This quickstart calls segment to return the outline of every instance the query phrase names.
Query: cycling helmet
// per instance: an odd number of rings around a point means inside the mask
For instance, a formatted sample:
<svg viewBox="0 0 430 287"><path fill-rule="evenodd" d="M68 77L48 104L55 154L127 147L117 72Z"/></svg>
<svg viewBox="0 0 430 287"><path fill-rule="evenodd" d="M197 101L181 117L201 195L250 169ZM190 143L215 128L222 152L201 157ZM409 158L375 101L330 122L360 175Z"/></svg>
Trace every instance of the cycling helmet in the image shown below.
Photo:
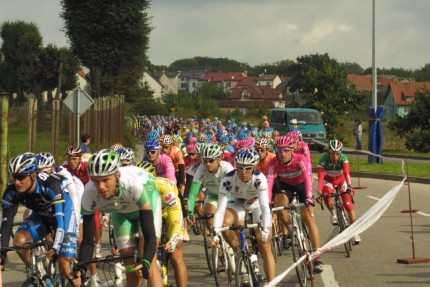
<svg viewBox="0 0 430 287"><path fill-rule="evenodd" d="M255 146L256 148L267 149L270 147L270 141L266 138L260 138L260 139L256 141Z"/></svg>
<svg viewBox="0 0 430 287"><path fill-rule="evenodd" d="M260 159L260 158L257 152L253 151L251 151L248 149L241 149L235 153L235 161L237 165L254 166L258 164Z"/></svg>
<svg viewBox="0 0 430 287"><path fill-rule="evenodd" d="M134 157L134 152L131 148L127 147L123 147L115 151L119 156L120 160L125 160L132 161Z"/></svg>
<svg viewBox="0 0 430 287"><path fill-rule="evenodd" d="M51 153L47 152L44 152L37 154L36 159L37 168L38 170L42 170L46 168L50 168L54 166L55 165L55 161L54 157Z"/></svg>
<svg viewBox="0 0 430 287"><path fill-rule="evenodd" d="M175 142L181 143L183 142L182 138L178 135L177 134L172 136L172 141Z"/></svg>
<svg viewBox="0 0 430 287"><path fill-rule="evenodd" d="M123 145L119 143L114 143L116 144L111 145L110 149L114 151L115 152L120 149L123 148Z"/></svg>
<svg viewBox="0 0 430 287"><path fill-rule="evenodd" d="M297 131L292 131L288 132L286 136L291 138L293 142L295 142L299 140L300 138L299 132Z"/></svg>
<svg viewBox="0 0 430 287"><path fill-rule="evenodd" d="M276 140L276 144L277 148L288 147L288 148L292 148L294 144L294 142L292 138L288 136L279 136Z"/></svg>
<svg viewBox="0 0 430 287"><path fill-rule="evenodd" d="M265 130L267 131L262 131L261 134L262 137L267 138L271 138L272 136L272 131L270 130Z"/></svg>
<svg viewBox="0 0 430 287"><path fill-rule="evenodd" d="M155 166L151 163L147 161L139 161L136 165L136 166L141 168L147 171L153 175L156 176L156 171Z"/></svg>
<svg viewBox="0 0 430 287"><path fill-rule="evenodd" d="M173 141L172 136L170 135L167 134L163 135L160 139L161 146L162 145L172 145Z"/></svg>
<svg viewBox="0 0 430 287"><path fill-rule="evenodd" d="M192 143L193 144L188 144L186 147L186 149L187 153L196 153L196 144Z"/></svg>
<svg viewBox="0 0 430 287"><path fill-rule="evenodd" d="M203 143L197 142L195 146L195 152L200 156L201 156L203 148L206 145Z"/></svg>
<svg viewBox="0 0 430 287"><path fill-rule="evenodd" d="M152 130L152 131L148 133L147 138L147 140L151 140L149 139L155 140L159 138L159 136L160 136L158 131L156 130Z"/></svg>
<svg viewBox="0 0 430 287"><path fill-rule="evenodd" d="M215 143L206 143L202 148L200 155L203 158L207 158L211 159L218 158L220 157L222 153L222 149L221 146Z"/></svg>
<svg viewBox="0 0 430 287"><path fill-rule="evenodd" d="M8 167L9 172L11 175L16 174L30 174L36 171L37 168L36 155L32 153L28 152L19 155L11 159L10 159Z"/></svg>
<svg viewBox="0 0 430 287"><path fill-rule="evenodd" d="M340 141L336 139L332 140L331 140L328 145L328 149L329 151L342 152L343 150L343 143Z"/></svg>
<svg viewBox="0 0 430 287"><path fill-rule="evenodd" d="M72 145L70 147L69 145L66 151L66 155L69 157L81 157L83 153L80 147Z"/></svg>
<svg viewBox="0 0 430 287"><path fill-rule="evenodd" d="M159 149L160 147L160 143L159 141L154 139L149 139L151 140L147 140L144 144L145 150L148 151L155 151Z"/></svg>
<svg viewBox="0 0 430 287"><path fill-rule="evenodd" d="M226 135L221 135L223 136L219 137L219 142L222 144L228 144L229 140L230 140L228 136Z"/></svg>
<svg viewBox="0 0 430 287"><path fill-rule="evenodd" d="M120 158L118 154L111 149L104 149L92 155L88 162L87 171L90 176L106 176L114 174L118 169L120 165Z"/></svg>

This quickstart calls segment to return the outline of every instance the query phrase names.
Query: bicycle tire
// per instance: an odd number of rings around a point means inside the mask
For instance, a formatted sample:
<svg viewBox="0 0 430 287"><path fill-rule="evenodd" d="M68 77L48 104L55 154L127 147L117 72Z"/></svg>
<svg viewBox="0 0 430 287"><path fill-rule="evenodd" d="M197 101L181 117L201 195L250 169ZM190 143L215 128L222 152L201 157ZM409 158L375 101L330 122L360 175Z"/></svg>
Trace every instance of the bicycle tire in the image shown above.
<svg viewBox="0 0 430 287"><path fill-rule="evenodd" d="M196 220L196 221L192 226L193 233L196 235L200 235L202 231L201 222L201 220Z"/></svg>
<svg viewBox="0 0 430 287"><path fill-rule="evenodd" d="M22 287L39 287L44 286L39 280L34 278L35 277L30 277L26 279L21 286Z"/></svg>
<svg viewBox="0 0 430 287"><path fill-rule="evenodd" d="M236 264L235 279L236 287L248 286L250 287L254 286L254 282L253 273L250 263L249 259L245 253L244 251L240 251L236 256Z"/></svg>
<svg viewBox="0 0 430 287"><path fill-rule="evenodd" d="M212 248L212 260L213 272L215 283L217 287L227 286L231 286L233 276L231 272L231 267L228 260L226 255L223 251L225 247L223 246L223 242L221 239L219 248Z"/></svg>
<svg viewBox="0 0 430 287"><path fill-rule="evenodd" d="M203 221L202 227L202 231L203 235L204 245L206 260L210 274L213 275L214 273L213 267L212 264L212 255L210 251L212 248L210 243L210 239L207 234L207 231L205 223Z"/></svg>
<svg viewBox="0 0 430 287"><path fill-rule="evenodd" d="M290 232L291 232L291 237L292 243L291 250L292 248L293 260L295 264L302 256L303 256L305 251L303 247L303 243L300 238L304 234L299 234L301 231L298 226L293 226ZM307 286L307 275L306 277L307 268L305 260L304 260L298 265L295 267L297 278L299 282L300 286L305 287Z"/></svg>
<svg viewBox="0 0 430 287"><path fill-rule="evenodd" d="M349 225L349 222L346 216L345 211L343 207L338 207L336 208L338 219L338 223L339 233L343 232ZM351 257L352 245L351 239L344 243L344 247L347 255L347 257Z"/></svg>
<svg viewBox="0 0 430 287"><path fill-rule="evenodd" d="M278 229L278 224L273 224L272 227L272 238L271 242L272 248L272 253L276 263L277 257L283 256L282 255L282 247L281 242L282 234Z"/></svg>
<svg viewBox="0 0 430 287"><path fill-rule="evenodd" d="M312 249L312 244L310 238L309 232L307 227L305 223L302 220L302 229L304 236L304 242L305 250L311 251ZM305 260L307 268L308 274L308 280L310 280L311 284L312 287L314 286L314 272L313 268L314 268L313 262L312 260L310 261Z"/></svg>

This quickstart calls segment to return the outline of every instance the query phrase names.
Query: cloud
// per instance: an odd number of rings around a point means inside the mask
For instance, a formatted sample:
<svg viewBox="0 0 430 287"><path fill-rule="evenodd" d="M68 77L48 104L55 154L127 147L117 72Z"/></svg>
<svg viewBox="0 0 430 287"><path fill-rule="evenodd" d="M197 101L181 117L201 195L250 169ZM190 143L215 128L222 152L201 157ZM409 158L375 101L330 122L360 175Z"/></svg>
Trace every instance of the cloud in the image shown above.
<svg viewBox="0 0 430 287"><path fill-rule="evenodd" d="M350 25L328 21L324 21L316 24L307 32L303 33L299 38L301 43L307 46L312 46L317 44L333 36L339 37L339 32L346 33L352 30L352 28Z"/></svg>

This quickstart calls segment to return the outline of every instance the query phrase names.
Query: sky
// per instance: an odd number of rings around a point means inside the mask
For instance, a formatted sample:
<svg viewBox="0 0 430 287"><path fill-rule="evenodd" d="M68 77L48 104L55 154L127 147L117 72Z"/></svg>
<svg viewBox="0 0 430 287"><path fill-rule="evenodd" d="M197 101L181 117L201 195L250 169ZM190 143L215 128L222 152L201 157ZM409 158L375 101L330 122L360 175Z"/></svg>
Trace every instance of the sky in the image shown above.
<svg viewBox="0 0 430 287"><path fill-rule="evenodd" d="M149 60L154 64L167 66L176 60L199 56L215 58L227 58L252 65L271 64L283 60L295 60L300 56L318 53L322 54L327 53L339 62L348 62L357 63L364 69L372 66L372 0L201 0L152 0L148 13L151 18L151 24L154 28L150 35ZM430 0L376 0L376 6L376 54L376 67L391 68L419 69L430 62L430 38L429 34L430 22ZM55 44L59 47L67 47L68 43L63 28L63 22L59 15L61 11L60 0L0 0L0 22L21 20L36 23L44 39L44 45Z"/></svg>

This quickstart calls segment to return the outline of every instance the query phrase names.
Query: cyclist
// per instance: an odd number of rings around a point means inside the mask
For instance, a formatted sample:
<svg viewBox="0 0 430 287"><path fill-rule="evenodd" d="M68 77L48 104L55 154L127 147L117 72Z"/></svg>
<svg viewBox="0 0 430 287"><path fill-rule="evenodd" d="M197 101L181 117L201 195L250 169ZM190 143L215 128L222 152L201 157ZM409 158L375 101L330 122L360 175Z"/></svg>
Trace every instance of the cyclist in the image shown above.
<svg viewBox="0 0 430 287"><path fill-rule="evenodd" d="M315 203L313 197L311 181L307 169L307 163L305 158L301 155L293 153L294 143L291 137L285 136L279 136L276 141L277 153L277 157L273 158L269 164L269 172L267 177L269 190L273 188L275 176L277 179L277 186L273 189L274 193L274 206L287 206L292 200L295 191L298 195L300 203L304 203L308 206L302 208L302 213L306 224L309 230L312 247L317 250L320 246L320 242L319 231L314 218L314 207ZM278 217L284 228L289 225L289 219L287 211L283 210L278 212ZM314 272L318 274L323 271L323 264L320 258L316 257L314 261ZM283 231L285 235L288 231L284 229Z"/></svg>
<svg viewBox="0 0 430 287"><path fill-rule="evenodd" d="M162 207L163 217L167 225L167 237L169 240L165 246L165 251L171 253L170 259L174 269L175 282L178 287L186 287L188 283L187 268L184 260L183 251L183 234L184 228L181 224L183 221L183 217L181 204L178 193L178 190L174 183L168 179L160 177L155 177L155 183L162 201ZM136 165L144 169L155 176L155 169L153 165L145 160Z"/></svg>
<svg viewBox="0 0 430 287"><path fill-rule="evenodd" d="M158 176L164 177L169 179L176 183L175 168L171 159L168 155L161 153L160 150L161 146L159 140L148 140L144 143L145 151L145 155L143 159L145 161L149 161L155 166L157 175Z"/></svg>
<svg viewBox="0 0 430 287"><path fill-rule="evenodd" d="M349 220L352 224L356 219L354 205L351 200L354 194L354 191L351 187L351 181L348 157L342 153L343 149L343 143L336 139L329 141L328 148L329 152L321 157L318 163L317 169L318 177L318 196L317 201L321 202L321 197L331 195L334 189L334 186L338 186L343 194L341 196L345 209L348 214ZM325 197L324 200L325 204L331 213L330 221L332 225L337 225L337 220L336 211L333 205L332 197ZM353 238L356 244L360 244L361 239L359 235L355 235Z"/></svg>
<svg viewBox="0 0 430 287"><path fill-rule="evenodd" d="M91 178L87 171L88 160L82 157L83 153L81 149L77 146L72 145L67 147L66 153L67 163L62 166L68 170L71 174L81 180L81 181L84 186L89 182ZM102 257L101 249L102 235L102 225L100 222L100 213L97 209L94 214L95 220L95 234L94 238L96 245L94 252L94 257L98 258ZM93 287L97 287L99 283L96 264L91 264L89 267L90 278L87 284ZM120 144L115 144L111 147L119 149L123 146Z"/></svg>
<svg viewBox="0 0 430 287"><path fill-rule="evenodd" d="M93 154L88 163L88 172L93 178L85 187L82 202L81 212L83 216L83 240L79 253L79 261L86 261L90 259L94 245L94 213L95 209L111 214L116 242L120 254L131 254L136 249L134 237L135 232L142 232L144 240L139 240L139 253L144 257L136 268L141 271L144 278L148 280L149 286L161 286L161 276L158 268L150 266L156 266L156 259L157 237L160 238L161 232L161 201L152 175L135 166L120 167L119 155L110 149L103 149L97 153ZM128 287L138 286L138 275L134 272L128 272L126 275ZM133 264L132 259L126 259L125 264Z"/></svg>
<svg viewBox="0 0 430 287"><path fill-rule="evenodd" d="M75 286L80 286L80 273L76 279L71 276L70 261L77 257L74 251L76 249L76 218L74 213L72 200L67 192L64 192L64 177L54 174L38 173L37 168L36 155L32 153L24 153L12 158L9 162L8 169L13 179L8 185L3 196L2 207L3 211L2 218L2 223L0 231L1 237L7 239L1 242L1 247L8 247L14 219L18 208L19 204L23 204L32 211L31 215L20 225L14 237L13 246L24 246L29 242L35 242L47 236L51 230L55 232L52 249L47 252L48 256L52 257L56 252L59 256L59 264L63 275ZM18 253L23 262L28 266L30 257L29 250L21 250ZM1 254L2 270L5 262L5 254Z"/></svg>
<svg viewBox="0 0 430 287"><path fill-rule="evenodd" d="M223 226L230 226L236 224L243 224L249 210L252 214L253 223L257 223L261 221L262 229L256 229L257 235L258 249L261 253L264 261L264 268L268 283L275 277L275 263L271 248L271 215L269 203L267 180L264 174L254 167L259 163L260 158L257 152L253 152L247 149L241 149L235 154L236 169L228 173L222 180L219 186L218 208L215 214L213 223L214 231ZM230 231L225 231L225 239L235 251L239 251L239 240L236 232ZM215 245L219 239L217 234L214 238Z"/></svg>
<svg viewBox="0 0 430 287"><path fill-rule="evenodd" d="M255 168L256 169L260 170L266 177L268 173L268 164L276 155L268 150L271 148L270 139L264 138L259 138L255 143L255 148L259 155L259 161ZM273 191L269 190L269 199L273 198L272 197L272 192Z"/></svg>
<svg viewBox="0 0 430 287"><path fill-rule="evenodd" d="M173 145L173 138L168 134L166 134L161 137L160 141L161 147L162 145L161 153L168 155L171 159L173 163L175 169L175 173L176 183L178 187L180 192L183 193L185 186L185 167L183 155L181 149Z"/></svg>
<svg viewBox="0 0 430 287"><path fill-rule="evenodd" d="M189 217L191 222L193 223L195 202L198 194L202 187L206 188L207 193L203 207L203 214L210 215L216 213L219 189L219 185L222 178L233 169L232 165L229 163L221 160L222 152L221 146L215 143L205 143L201 149L200 156L202 159L202 163L197 169L192 181L190 189L188 202L189 206ZM206 222L208 226L212 226L212 219L208 219Z"/></svg>
<svg viewBox="0 0 430 287"><path fill-rule="evenodd" d="M115 152L119 154L120 161L120 165L123 166L125 166L134 165L134 164L133 160L135 155L133 149L132 149L128 147L124 147L117 149Z"/></svg>

